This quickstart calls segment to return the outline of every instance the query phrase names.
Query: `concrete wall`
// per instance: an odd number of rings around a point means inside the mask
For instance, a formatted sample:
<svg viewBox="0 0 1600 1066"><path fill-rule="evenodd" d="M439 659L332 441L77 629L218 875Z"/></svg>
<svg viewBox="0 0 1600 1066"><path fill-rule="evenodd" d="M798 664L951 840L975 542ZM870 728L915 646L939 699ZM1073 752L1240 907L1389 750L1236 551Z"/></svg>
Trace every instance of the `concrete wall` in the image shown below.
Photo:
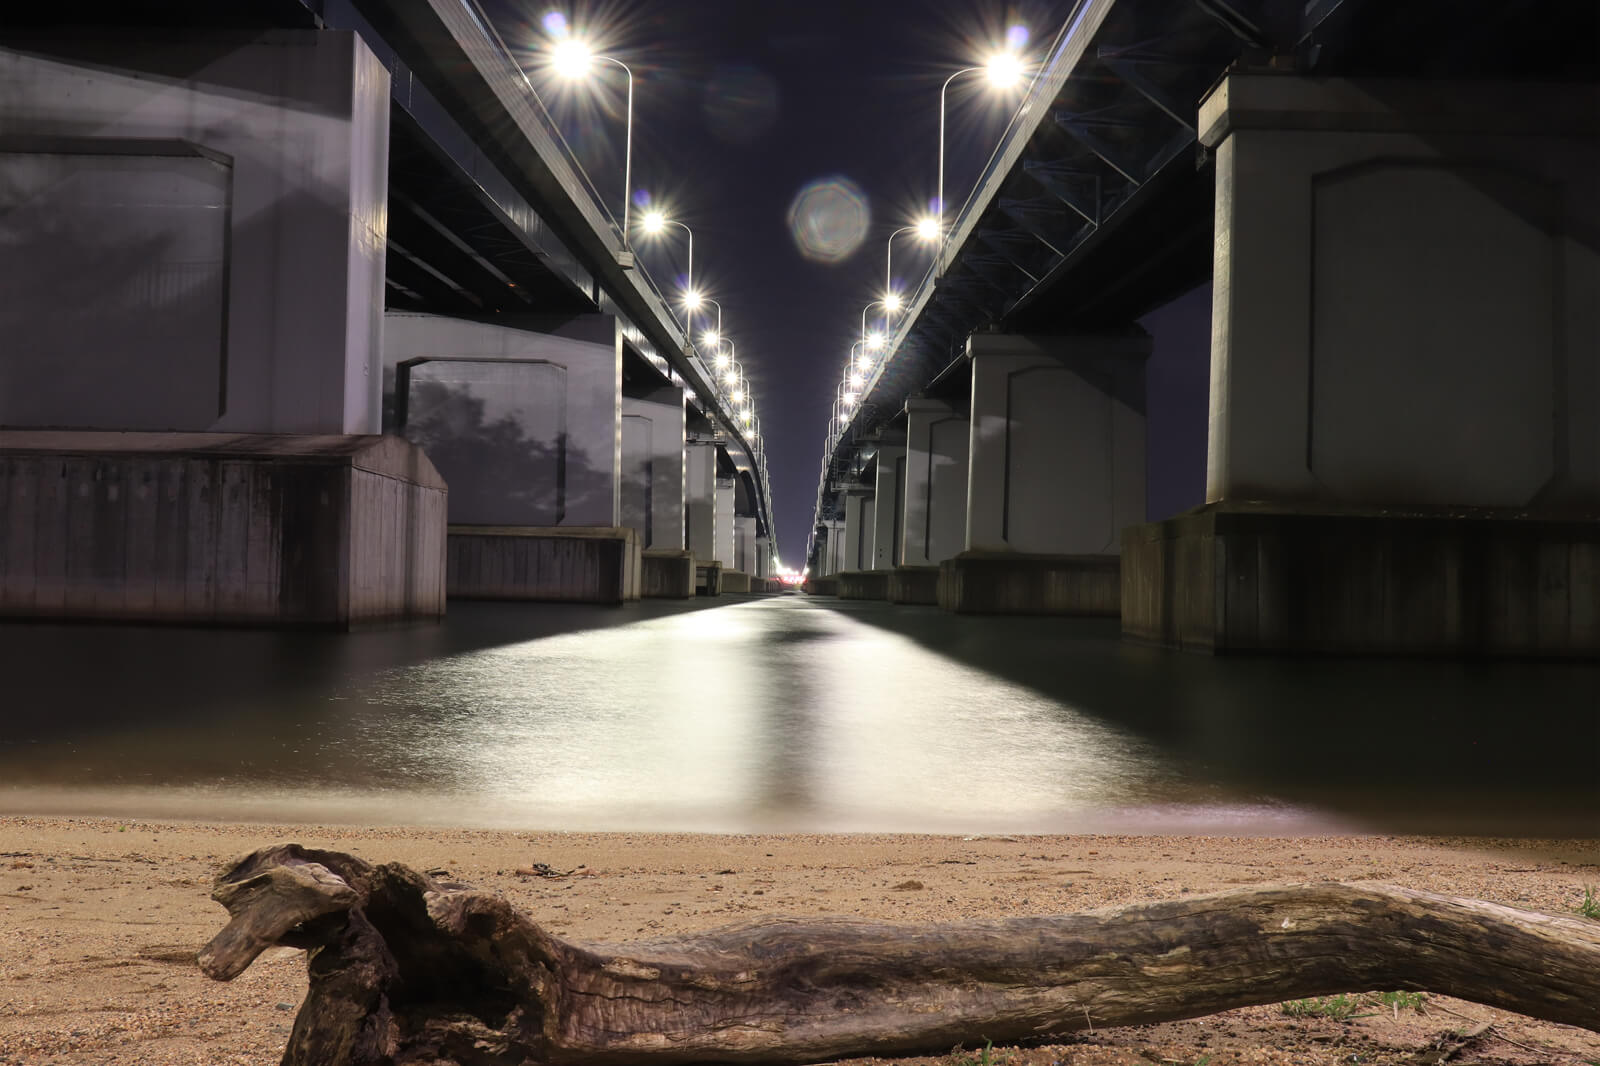
<svg viewBox="0 0 1600 1066"><path fill-rule="evenodd" d="M904 537L906 448L900 443L883 443L878 448L874 498L873 544L869 569L878 570L892 569L901 563Z"/></svg>
<svg viewBox="0 0 1600 1066"><path fill-rule="evenodd" d="M1342 514L1296 513L1245 504L1222 504L1128 531L1122 570L1123 631L1131 637L1178 647L1217 652L1300 651L1366 653L1567 656L1592 659L1600 648L1600 523L1438 509L1431 513Z"/></svg>
<svg viewBox="0 0 1600 1066"><path fill-rule="evenodd" d="M1039 337L979 333L968 339L973 378L970 437L966 549L1051 554L1118 554L1122 528L1144 520L1145 448L1142 365L1150 344L1141 331L1122 335Z"/></svg>
<svg viewBox="0 0 1600 1066"><path fill-rule="evenodd" d="M1216 249L1207 499L1539 507L1600 502L1600 257L1593 235L1600 230L1600 141L1596 87L1422 82L1369 82L1232 74L1202 106L1202 133L1217 155Z"/></svg>
<svg viewBox="0 0 1600 1066"><path fill-rule="evenodd" d="M965 548L970 426L968 416L939 401L915 398L907 401L907 457L905 473L902 564L909 566L934 565L957 554Z"/></svg>
<svg viewBox="0 0 1600 1066"><path fill-rule="evenodd" d="M714 559L726 569L736 569L737 554L736 513L736 481L731 478L718 478L715 482L715 505L713 543Z"/></svg>
<svg viewBox="0 0 1600 1066"><path fill-rule="evenodd" d="M638 532L628 527L534 527L454 526L449 530L447 581L451 598L575 602L617 604L640 599L642 591L643 565Z"/></svg>
<svg viewBox="0 0 1600 1066"><path fill-rule="evenodd" d="M690 441L686 446L686 546L700 563L715 561L716 499L716 469L717 447L713 441Z"/></svg>
<svg viewBox="0 0 1600 1066"><path fill-rule="evenodd" d="M641 531L644 548L681 550L684 546L686 483L684 428L685 414L683 389L663 388L646 397L624 397L622 404L622 464L620 497L623 524Z"/></svg>
<svg viewBox="0 0 1600 1066"><path fill-rule="evenodd" d="M736 516L735 521L736 555L734 568L753 577L758 575L756 520L754 516Z"/></svg>
<svg viewBox="0 0 1600 1066"><path fill-rule="evenodd" d="M0 431L0 614L14 617L345 627L366 622L437 618L444 613L445 485L419 450L394 438L378 436L290 436Z"/></svg>
<svg viewBox="0 0 1600 1066"><path fill-rule="evenodd" d="M852 490L847 493L846 500L841 572L872 569L875 518L875 501L872 493L864 490Z"/></svg>
<svg viewBox="0 0 1600 1066"><path fill-rule="evenodd" d="M565 322L566 335L422 314L392 312L385 316L384 362L394 372L391 428L422 446L451 486L451 524L614 527L619 524L621 505L621 341L615 318L597 315Z"/></svg>
<svg viewBox="0 0 1600 1066"><path fill-rule="evenodd" d="M275 31L172 41L114 39L54 43L55 56L0 48L0 130L30 143L0 151L0 332L8 345L0 366L0 425L257 433L360 434L377 432L387 207L389 74L353 32Z"/></svg>

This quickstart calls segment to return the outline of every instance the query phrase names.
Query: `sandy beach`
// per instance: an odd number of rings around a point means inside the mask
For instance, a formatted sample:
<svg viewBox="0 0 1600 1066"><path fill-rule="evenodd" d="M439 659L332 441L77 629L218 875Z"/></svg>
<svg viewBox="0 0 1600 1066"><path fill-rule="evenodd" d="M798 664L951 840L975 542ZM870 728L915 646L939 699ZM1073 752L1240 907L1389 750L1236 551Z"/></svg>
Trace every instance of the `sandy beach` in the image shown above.
<svg viewBox="0 0 1600 1066"><path fill-rule="evenodd" d="M96 818L0 817L0 1064L255 1065L277 1063L306 983L302 954L276 948L229 985L210 982L194 966L194 953L224 924L225 912L208 898L212 879L221 866L263 844L287 840L344 850L375 862L399 861L503 895L559 936L614 941L695 931L766 915L855 915L908 922L1059 913L1238 887L1317 880L1377 881L1571 915L1588 885L1600 888L1600 841L1533 841L1350 836L1279 838L1112 836L746 836L552 833L279 825L128 822ZM1600 1034L1528 1019L1431 993L1417 1010L1367 1001L1350 1020L1290 1015L1277 1006L1256 1007L1186 1022L1078 1033L1063 1043L1027 1049L993 1048L989 1061L1015 1066L1180 1063L1584 1063L1600 1062ZM897 1061L921 1064L981 1063L980 1033L976 1051ZM536 863L567 876L532 876Z"/></svg>

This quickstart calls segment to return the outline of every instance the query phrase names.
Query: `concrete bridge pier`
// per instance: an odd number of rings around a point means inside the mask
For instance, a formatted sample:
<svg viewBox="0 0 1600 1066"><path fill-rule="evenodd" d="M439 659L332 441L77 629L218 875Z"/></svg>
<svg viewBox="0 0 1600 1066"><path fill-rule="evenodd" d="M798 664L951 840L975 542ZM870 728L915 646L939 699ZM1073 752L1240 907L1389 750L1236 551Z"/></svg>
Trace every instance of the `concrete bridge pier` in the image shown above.
<svg viewBox="0 0 1600 1066"><path fill-rule="evenodd" d="M842 521L836 518L829 518L822 521L817 530L820 543L816 552L816 570L807 576L806 591L816 594L837 595L837 576L840 571L843 553L844 530Z"/></svg>
<svg viewBox="0 0 1600 1066"><path fill-rule="evenodd" d="M623 438L620 325L611 315L591 315L555 320L502 318L496 325L427 314L391 312L385 316L384 355L392 390L390 427L425 450L450 486L447 588L451 597L619 603L640 599L642 568L640 532L621 522Z"/></svg>
<svg viewBox="0 0 1600 1066"><path fill-rule="evenodd" d="M720 579L721 565L716 559L717 473L718 443L711 438L692 438L686 442L685 515L685 545L694 561L696 593L700 595L719 595L721 588Z"/></svg>
<svg viewBox="0 0 1600 1066"><path fill-rule="evenodd" d="M1131 637L1214 652L1307 651L1594 657L1600 653L1600 284L1600 197L1600 93L1595 86L1339 80L1234 73L1201 104L1201 141L1216 154L1216 242L1207 504L1185 516L1128 530L1124 540L1123 626Z"/></svg>
<svg viewBox="0 0 1600 1066"><path fill-rule="evenodd" d="M134 31L93 30L0 48L0 128L8 136L0 154L0 338L0 616L335 627L441 616L444 610L444 484L418 448L378 437L391 76L359 37L345 31L195 32L177 40Z"/></svg>
<svg viewBox="0 0 1600 1066"><path fill-rule="evenodd" d="M972 373L965 550L940 563L939 602L944 608L968 613L1059 613L1115 616L1119 610L1120 530L1145 518L1145 430L1143 372L1151 341L1133 326L1126 333L1041 336L974 334L967 344Z"/></svg>
<svg viewBox="0 0 1600 1066"><path fill-rule="evenodd" d="M845 490L845 513L842 548L843 558L839 576L838 594L844 599L883 599L886 595L886 574L872 570L878 509L875 482L850 485Z"/></svg>
<svg viewBox="0 0 1600 1066"><path fill-rule="evenodd" d="M890 602L932 605L937 603L939 564L963 551L965 541L968 459L971 424L966 412L936 400L914 396L906 402L907 430L902 482L901 555L889 577L887 593Z"/></svg>
<svg viewBox="0 0 1600 1066"><path fill-rule="evenodd" d="M622 404L622 455L621 524L639 532L642 549L641 596L647 598L692 598L695 594L695 569L693 555L685 548L686 494L685 391L675 386L625 388Z"/></svg>

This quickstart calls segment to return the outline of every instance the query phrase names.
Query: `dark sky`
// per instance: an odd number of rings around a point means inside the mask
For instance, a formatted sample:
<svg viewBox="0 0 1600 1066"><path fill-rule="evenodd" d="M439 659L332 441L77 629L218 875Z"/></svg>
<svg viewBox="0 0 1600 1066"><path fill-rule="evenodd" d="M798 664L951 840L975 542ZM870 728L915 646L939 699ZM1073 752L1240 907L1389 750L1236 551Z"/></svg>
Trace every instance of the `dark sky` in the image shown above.
<svg viewBox="0 0 1600 1066"><path fill-rule="evenodd" d="M695 231L696 286L723 304L726 327L753 385L768 450L780 552L789 565L800 566L812 515L822 442L833 394L864 306L882 290L886 236L926 210L936 187L939 86L952 71L977 64L1018 24L1030 30L1029 56L1039 59L1067 16L1070 3L1033 0L1007 5L931 0L916 3L826 0L787 5L750 0L650 0L515 7L503 2L492 7L509 45L527 47L530 71L551 39L542 24L552 11L635 71L634 185ZM543 97L614 214L622 192L622 74L612 66L585 89L540 79ZM854 253L836 264L815 261L800 254L786 216L801 188L830 177L849 179L865 193L871 217L866 237ZM945 199L958 209L996 144L1021 94L999 95L971 76L950 87ZM1165 319L1185 336L1183 366L1170 375L1192 393L1197 330L1204 330L1204 295ZM682 231L672 231L668 242L641 246L641 259L662 287L683 277ZM1191 438L1183 447L1175 488L1152 483L1152 511L1170 511L1165 496L1191 504L1197 467ZM896 275L915 280L927 262L913 241L904 236L895 242Z"/></svg>

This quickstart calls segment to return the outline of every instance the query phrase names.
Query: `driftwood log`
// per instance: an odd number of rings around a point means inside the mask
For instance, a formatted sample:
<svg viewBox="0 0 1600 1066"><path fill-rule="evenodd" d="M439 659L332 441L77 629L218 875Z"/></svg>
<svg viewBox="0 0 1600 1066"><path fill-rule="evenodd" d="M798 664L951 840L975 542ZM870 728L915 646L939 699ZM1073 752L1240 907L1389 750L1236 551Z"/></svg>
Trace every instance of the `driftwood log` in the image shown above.
<svg viewBox="0 0 1600 1066"><path fill-rule="evenodd" d="M282 1061L288 1066L724 1063L798 1063L861 1055L936 1053L979 1040L1021 1044L1084 1028L1171 1020L1302 997L1372 990L1426 990L1600 1031L1600 924L1400 888L1325 884L1245 890L1066 916L916 925L849 920L769 920L679 938L611 945L568 942L548 934L498 896L439 882L399 864L370 865L346 854L282 845L255 852L219 878L213 896L229 910L231 922L198 956L203 971L220 981L236 977L268 946L307 949L310 983Z"/></svg>

